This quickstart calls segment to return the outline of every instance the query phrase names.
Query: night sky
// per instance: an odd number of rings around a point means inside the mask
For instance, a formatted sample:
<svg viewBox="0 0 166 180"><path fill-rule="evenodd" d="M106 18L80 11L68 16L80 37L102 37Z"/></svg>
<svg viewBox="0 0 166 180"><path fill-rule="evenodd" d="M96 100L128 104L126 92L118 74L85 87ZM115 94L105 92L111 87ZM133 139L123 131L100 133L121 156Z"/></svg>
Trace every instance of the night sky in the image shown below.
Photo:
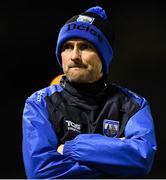
<svg viewBox="0 0 166 180"><path fill-rule="evenodd" d="M165 166L166 158L165 154L166 150L166 142L165 138L166 126L166 120L165 116L166 110L166 84L165 80L166 64L166 7L165 3L157 0L145 1L131 0L129 1L121 0L64 0L59 2L55 0L53 1L33 1L27 0L11 1L7 0L0 3L0 65L1 99L0 118L1 122L0 131L0 178L26 178L23 165L22 156L22 114L26 98L36 91L49 85L52 79L63 72L56 61L55 53L56 41L59 30L66 21L73 16L80 13L93 6L99 5L103 7L110 16L115 34L114 51L113 61L110 67L110 80L130 89L145 97L149 101L155 125L158 148L153 167L151 173L146 177L151 178L166 178L166 170Z"/></svg>

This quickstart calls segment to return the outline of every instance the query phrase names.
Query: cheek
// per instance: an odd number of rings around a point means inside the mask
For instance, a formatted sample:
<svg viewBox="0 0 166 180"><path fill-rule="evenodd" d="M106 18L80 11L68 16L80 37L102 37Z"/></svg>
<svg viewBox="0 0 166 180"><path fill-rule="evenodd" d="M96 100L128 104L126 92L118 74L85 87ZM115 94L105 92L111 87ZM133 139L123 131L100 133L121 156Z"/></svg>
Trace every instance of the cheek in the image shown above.
<svg viewBox="0 0 166 180"><path fill-rule="evenodd" d="M95 72L97 73L101 73L102 71L102 65L100 64L95 64L94 67Z"/></svg>
<svg viewBox="0 0 166 180"><path fill-rule="evenodd" d="M68 58L66 56L62 55L61 54L62 63L62 67L65 68L67 67L68 62Z"/></svg>
<svg viewBox="0 0 166 180"><path fill-rule="evenodd" d="M100 71L101 69L102 71L102 65L101 61L98 56L93 56L95 57L89 58L89 61L88 59L87 64L90 64L88 65L95 69Z"/></svg>

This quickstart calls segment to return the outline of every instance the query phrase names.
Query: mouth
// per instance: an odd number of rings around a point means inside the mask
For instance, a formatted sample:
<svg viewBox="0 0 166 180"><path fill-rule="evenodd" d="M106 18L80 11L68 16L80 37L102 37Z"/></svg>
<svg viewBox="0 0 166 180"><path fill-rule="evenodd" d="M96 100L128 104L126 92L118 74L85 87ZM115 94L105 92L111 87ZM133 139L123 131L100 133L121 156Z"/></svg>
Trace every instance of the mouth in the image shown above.
<svg viewBox="0 0 166 180"><path fill-rule="evenodd" d="M69 66L69 68L77 68L75 69L79 68L78 69L82 68L86 68L86 66L84 65L71 65L73 66Z"/></svg>

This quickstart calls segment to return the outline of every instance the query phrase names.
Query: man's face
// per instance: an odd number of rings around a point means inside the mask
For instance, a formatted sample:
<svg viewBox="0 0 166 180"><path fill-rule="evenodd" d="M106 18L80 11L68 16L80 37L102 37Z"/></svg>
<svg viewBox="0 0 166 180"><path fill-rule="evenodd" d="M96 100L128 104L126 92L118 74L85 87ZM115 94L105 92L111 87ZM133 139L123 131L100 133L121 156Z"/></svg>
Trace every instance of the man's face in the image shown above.
<svg viewBox="0 0 166 180"><path fill-rule="evenodd" d="M88 42L84 40L78 39L72 39L70 40L65 42L62 48L62 50L61 54L63 70L70 82L83 82L90 83L95 81L101 78L103 74L102 69L102 63L98 54L96 50L93 45Z"/></svg>

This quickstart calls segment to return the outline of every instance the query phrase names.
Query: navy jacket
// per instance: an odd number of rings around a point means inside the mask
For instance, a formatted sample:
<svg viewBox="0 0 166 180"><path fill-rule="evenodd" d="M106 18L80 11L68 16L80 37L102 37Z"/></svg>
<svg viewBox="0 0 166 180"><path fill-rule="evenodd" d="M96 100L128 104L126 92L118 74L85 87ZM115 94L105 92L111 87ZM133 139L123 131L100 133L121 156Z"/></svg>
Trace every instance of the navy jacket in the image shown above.
<svg viewBox="0 0 166 180"><path fill-rule="evenodd" d="M53 85L38 91L33 94L26 100L23 116L23 156L27 178L112 178L128 178L132 177L137 178L145 176L151 169L156 149L156 141L153 120L148 102L142 97L132 92L125 88L112 84L106 82L102 79L92 84L85 84L69 83L64 76L59 85ZM60 144L64 144L63 156L57 152L57 148Z"/></svg>

